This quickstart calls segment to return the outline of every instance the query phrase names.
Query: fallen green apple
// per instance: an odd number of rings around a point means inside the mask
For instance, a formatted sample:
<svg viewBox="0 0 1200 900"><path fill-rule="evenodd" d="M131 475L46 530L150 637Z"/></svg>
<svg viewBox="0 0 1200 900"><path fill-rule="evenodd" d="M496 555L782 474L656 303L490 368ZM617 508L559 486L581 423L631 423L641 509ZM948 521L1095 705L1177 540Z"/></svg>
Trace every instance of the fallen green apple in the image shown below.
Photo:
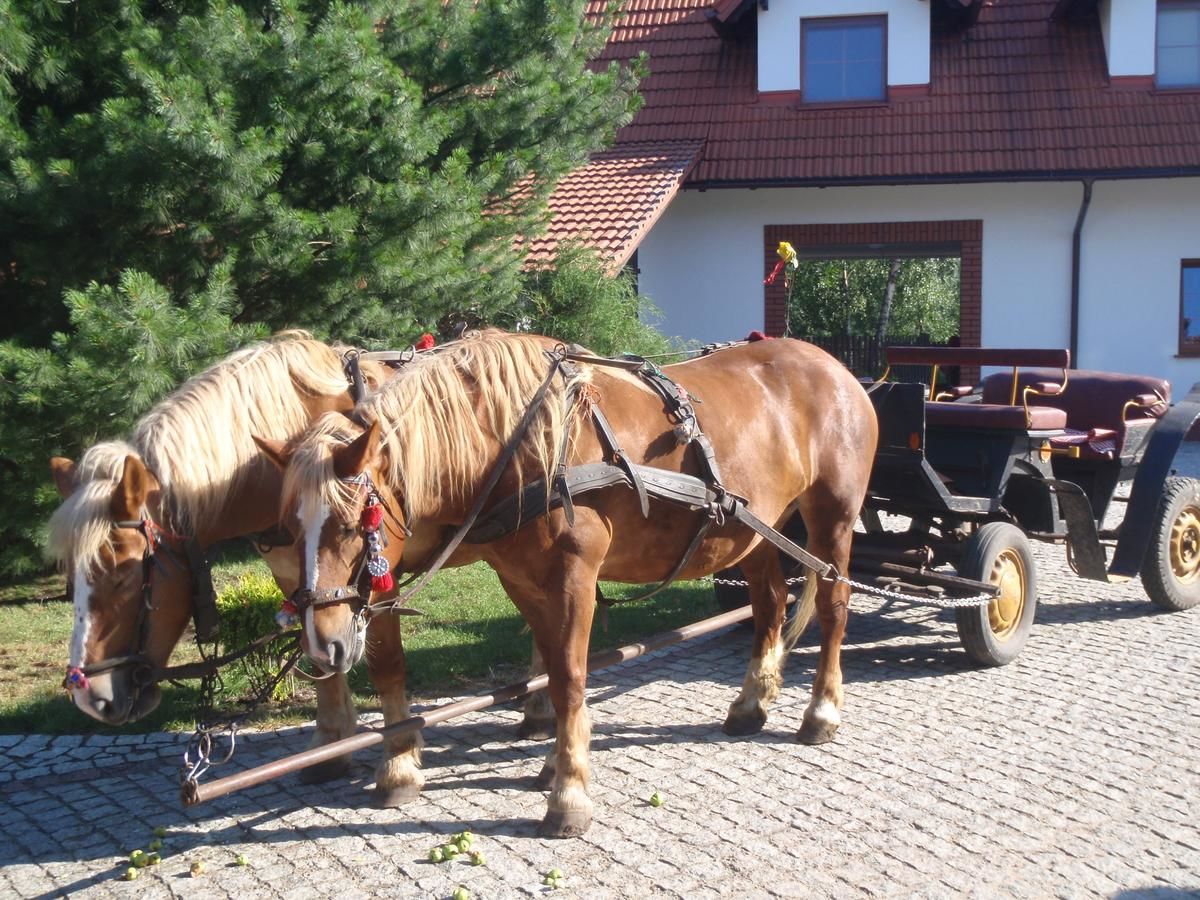
<svg viewBox="0 0 1200 900"><path fill-rule="evenodd" d="M443 862L445 858L442 848L437 847L430 850L428 856L429 861L436 864Z"/></svg>
<svg viewBox="0 0 1200 900"><path fill-rule="evenodd" d="M486 864L486 859L484 855L481 851L476 850L470 853L470 860L472 865L478 866L482 866Z"/></svg>
<svg viewBox="0 0 1200 900"><path fill-rule="evenodd" d="M130 867L126 869L124 876L124 880L131 881L136 879L139 875L138 868Z"/></svg>
<svg viewBox="0 0 1200 900"><path fill-rule="evenodd" d="M662 806L664 802L663 798L659 792L655 791L649 799L649 804L653 807L657 808Z"/></svg>
<svg viewBox="0 0 1200 900"><path fill-rule="evenodd" d="M249 861L245 854L239 853L236 857L235 861L237 865L241 867L245 867L249 865Z"/></svg>
<svg viewBox="0 0 1200 900"><path fill-rule="evenodd" d="M452 900L470 900L470 894L465 887L459 886L454 892L452 896Z"/></svg>

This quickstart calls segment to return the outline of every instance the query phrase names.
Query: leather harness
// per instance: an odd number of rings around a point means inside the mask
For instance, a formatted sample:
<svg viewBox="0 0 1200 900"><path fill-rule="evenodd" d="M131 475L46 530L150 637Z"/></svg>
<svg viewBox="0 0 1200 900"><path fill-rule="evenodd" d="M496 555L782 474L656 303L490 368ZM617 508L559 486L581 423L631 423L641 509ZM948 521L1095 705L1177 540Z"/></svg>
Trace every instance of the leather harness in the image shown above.
<svg viewBox="0 0 1200 900"><path fill-rule="evenodd" d="M413 574L402 593L386 603L365 606L368 616L390 613L419 616L420 611L404 605L440 570L460 543L485 544L510 534L554 508L562 508L569 526L574 524L574 496L622 484L636 491L642 515L649 518L649 497L708 514L667 578L651 589L621 602L645 599L668 587L684 570L714 522L720 524L733 518L824 579L836 574L834 566L817 558L749 511L746 500L728 491L722 484L713 446L699 427L693 404L698 402L654 364L642 359L611 359L560 346L546 353L551 362L549 373L529 403L522 420L508 440L466 518L427 566ZM703 478L634 463L627 458L609 421L597 403L590 406L591 418L605 447L608 461L566 466L567 437L560 444L554 475L528 484L522 491L499 500L485 515L482 511L502 474L515 455L555 377L562 375L570 385L563 402L569 407L578 402L581 382L572 380L577 371L574 362L622 368L642 378L664 401L666 413L682 443L695 447ZM344 602L369 604L369 593L348 586L320 591L321 596L293 597L298 609ZM597 586L597 601L609 606L614 602L604 597ZM705 347L706 353L742 342Z"/></svg>

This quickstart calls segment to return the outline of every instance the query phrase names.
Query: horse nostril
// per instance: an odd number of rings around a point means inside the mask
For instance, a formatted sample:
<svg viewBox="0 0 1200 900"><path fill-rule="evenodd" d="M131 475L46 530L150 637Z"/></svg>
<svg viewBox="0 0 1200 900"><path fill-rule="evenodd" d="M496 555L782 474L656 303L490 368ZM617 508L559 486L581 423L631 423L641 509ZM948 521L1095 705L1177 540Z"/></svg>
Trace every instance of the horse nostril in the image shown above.
<svg viewBox="0 0 1200 900"><path fill-rule="evenodd" d="M348 650L344 642L340 640L331 640L328 646L328 654L333 668L337 671L344 671L345 666L348 659Z"/></svg>

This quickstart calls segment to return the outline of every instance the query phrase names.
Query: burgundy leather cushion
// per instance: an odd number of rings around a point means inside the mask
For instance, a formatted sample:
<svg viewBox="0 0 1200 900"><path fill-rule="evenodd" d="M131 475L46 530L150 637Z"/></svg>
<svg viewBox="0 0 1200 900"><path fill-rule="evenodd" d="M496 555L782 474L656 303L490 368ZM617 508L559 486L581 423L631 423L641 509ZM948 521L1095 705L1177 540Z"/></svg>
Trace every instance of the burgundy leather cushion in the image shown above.
<svg viewBox="0 0 1200 900"><path fill-rule="evenodd" d="M1126 415L1129 420L1160 417L1168 408L1170 397L1170 383L1153 377L1081 369L1068 371L1067 384L1061 395L1047 397L1031 396L1028 401L1035 406L1053 406L1066 411L1068 427L1082 431L1098 428L1111 429L1123 435L1122 409L1126 402L1143 394L1156 394L1164 400L1149 409L1131 408ZM982 399L983 403L1009 403L1012 379L1010 371L991 374L983 380ZM1032 383L1061 381L1062 370L1030 369L1019 371L1017 403L1021 403L1022 389Z"/></svg>
<svg viewBox="0 0 1200 900"><path fill-rule="evenodd" d="M925 403L927 425L1009 430L1059 430L1066 426L1067 414L1062 410L1051 407L1031 407L1030 412L1033 421L1027 426L1025 410L1021 407L997 404L941 402L934 401Z"/></svg>

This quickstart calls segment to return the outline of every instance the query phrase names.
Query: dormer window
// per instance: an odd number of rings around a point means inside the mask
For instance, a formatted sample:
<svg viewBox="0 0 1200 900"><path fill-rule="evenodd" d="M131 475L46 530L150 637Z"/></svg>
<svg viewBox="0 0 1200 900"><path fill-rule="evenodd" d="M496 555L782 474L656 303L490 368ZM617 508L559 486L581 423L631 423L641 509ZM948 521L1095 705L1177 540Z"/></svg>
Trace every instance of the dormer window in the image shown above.
<svg viewBox="0 0 1200 900"><path fill-rule="evenodd" d="M887 90L886 36L886 17L882 16L801 19L801 86L803 103L823 103L883 101Z"/></svg>
<svg viewBox="0 0 1200 900"><path fill-rule="evenodd" d="M1157 16L1156 68L1156 83L1159 88L1191 88L1200 87L1200 0L1159 0Z"/></svg>

